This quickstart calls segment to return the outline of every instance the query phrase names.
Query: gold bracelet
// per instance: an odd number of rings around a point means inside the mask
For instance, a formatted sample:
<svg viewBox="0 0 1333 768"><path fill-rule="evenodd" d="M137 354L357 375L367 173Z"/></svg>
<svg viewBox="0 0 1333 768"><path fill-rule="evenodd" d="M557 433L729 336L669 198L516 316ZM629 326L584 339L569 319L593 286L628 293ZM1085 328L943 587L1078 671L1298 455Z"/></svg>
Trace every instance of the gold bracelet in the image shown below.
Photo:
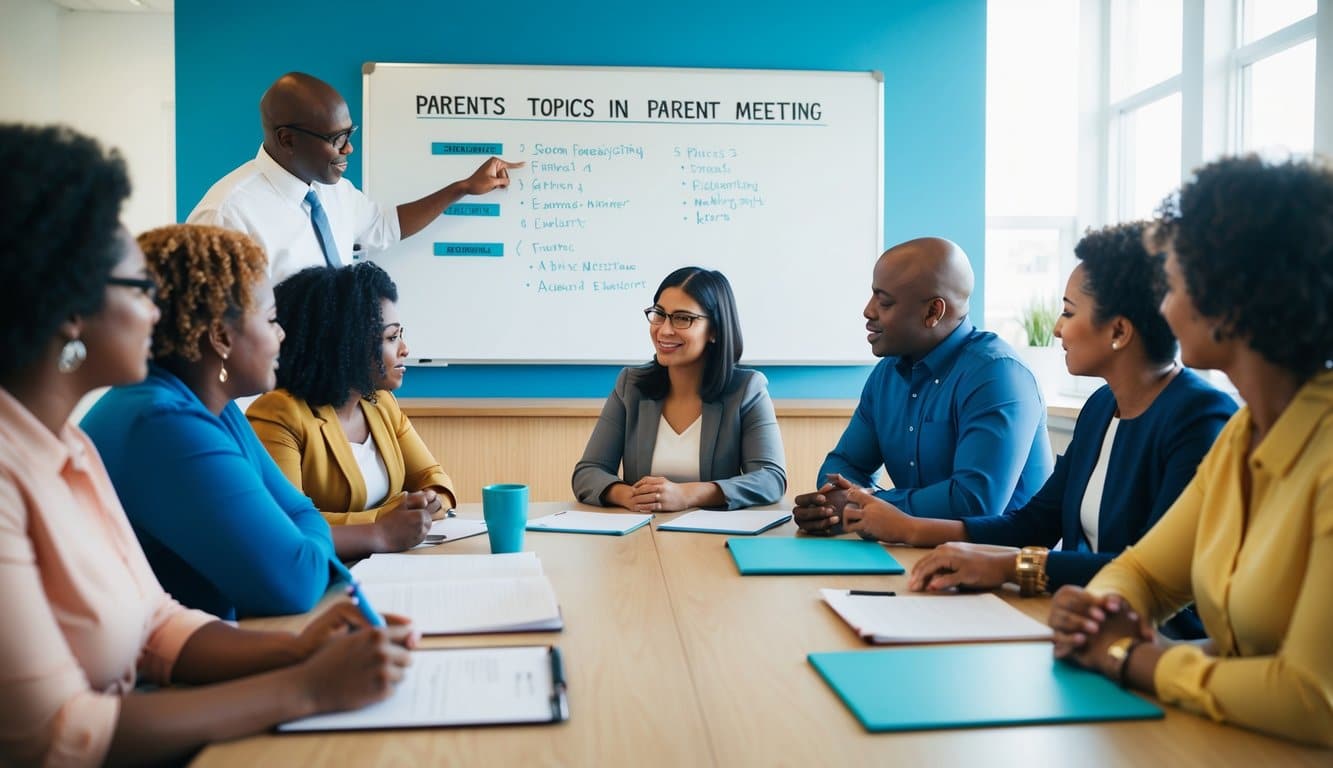
<svg viewBox="0 0 1333 768"><path fill-rule="evenodd" d="M1021 596L1029 597L1045 593L1047 585L1047 576L1045 567L1048 551L1046 547L1024 547L1018 553L1016 563L1016 572Z"/></svg>
<svg viewBox="0 0 1333 768"><path fill-rule="evenodd" d="M1115 671L1114 678L1121 688L1127 687L1128 679L1128 671L1130 656L1142 641L1134 636L1126 636L1116 640L1109 645L1106 652L1112 663Z"/></svg>

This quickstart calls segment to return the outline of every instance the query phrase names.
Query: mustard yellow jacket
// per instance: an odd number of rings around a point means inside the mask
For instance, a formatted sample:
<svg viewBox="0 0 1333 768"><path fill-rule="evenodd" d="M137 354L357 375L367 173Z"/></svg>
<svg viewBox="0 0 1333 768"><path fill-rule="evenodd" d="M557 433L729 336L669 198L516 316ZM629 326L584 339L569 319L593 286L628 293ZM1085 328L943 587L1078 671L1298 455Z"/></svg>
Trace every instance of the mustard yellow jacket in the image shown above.
<svg viewBox="0 0 1333 768"><path fill-rule="evenodd" d="M330 525L373 523L382 515L395 508L402 493L432 488L442 494L441 502L448 508L457 504L452 483L401 410L394 396L386 390L376 392L377 403L360 400L372 437L383 458L389 477L390 494L381 505L369 509L365 483L335 410L331 405L313 406L279 388L260 397L247 410L248 421L287 479L313 501Z"/></svg>

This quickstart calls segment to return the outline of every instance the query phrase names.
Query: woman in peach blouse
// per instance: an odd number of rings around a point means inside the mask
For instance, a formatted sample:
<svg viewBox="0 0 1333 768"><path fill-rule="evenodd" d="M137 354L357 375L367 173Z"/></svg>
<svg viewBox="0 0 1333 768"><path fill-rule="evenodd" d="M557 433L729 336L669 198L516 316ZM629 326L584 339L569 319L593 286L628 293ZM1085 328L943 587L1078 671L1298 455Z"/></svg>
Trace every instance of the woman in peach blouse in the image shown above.
<svg viewBox="0 0 1333 768"><path fill-rule="evenodd" d="M407 663L412 634L399 620L387 629L369 629L353 604L343 602L316 618L300 635L243 631L204 613L184 608L163 591L143 555L95 449L69 418L80 398L94 388L143 380L152 330L158 315L142 252L118 220L118 209L130 190L124 163L91 140L65 129L0 124L0 164L11 176L0 195L0 228L8 238L5 278L0 285L0 499L0 590L6 606L0 654L0 764L90 765L180 759L207 742L250 734L308 714L357 707L386 697ZM140 677L163 687L149 693L134 690ZM193 687L169 689L175 681Z"/></svg>

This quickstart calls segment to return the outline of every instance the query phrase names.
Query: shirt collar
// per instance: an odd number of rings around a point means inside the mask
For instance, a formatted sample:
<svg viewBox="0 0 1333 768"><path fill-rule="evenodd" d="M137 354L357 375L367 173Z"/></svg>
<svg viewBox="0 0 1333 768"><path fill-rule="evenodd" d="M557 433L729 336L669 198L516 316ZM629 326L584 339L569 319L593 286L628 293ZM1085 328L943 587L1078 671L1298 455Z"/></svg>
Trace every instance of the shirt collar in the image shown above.
<svg viewBox="0 0 1333 768"><path fill-rule="evenodd" d="M52 434L27 408L4 388L0 388L0 434L9 445L23 446L22 452L30 466L64 468L68 463L81 468L85 464L87 450L85 444L76 438L76 431L67 421L61 428L59 435Z"/></svg>
<svg viewBox="0 0 1333 768"><path fill-rule="evenodd" d="M261 144L255 159L256 164L261 172L270 182L282 197L299 206L304 203L305 197L313 185L305 183L285 169L267 153L266 148Z"/></svg>
<svg viewBox="0 0 1333 768"><path fill-rule="evenodd" d="M1284 475L1297 460L1317 431L1321 428L1326 417L1333 412L1333 371L1325 371L1317 374L1304 384L1253 453L1251 459L1254 464L1278 476ZM1245 439L1249 440L1250 430L1242 430Z"/></svg>
<svg viewBox="0 0 1333 768"><path fill-rule="evenodd" d="M894 366L903 377L910 380L913 371L918 365L931 374L939 375L947 370L975 328L968 316L964 316L958 326L926 355L914 361L902 357Z"/></svg>

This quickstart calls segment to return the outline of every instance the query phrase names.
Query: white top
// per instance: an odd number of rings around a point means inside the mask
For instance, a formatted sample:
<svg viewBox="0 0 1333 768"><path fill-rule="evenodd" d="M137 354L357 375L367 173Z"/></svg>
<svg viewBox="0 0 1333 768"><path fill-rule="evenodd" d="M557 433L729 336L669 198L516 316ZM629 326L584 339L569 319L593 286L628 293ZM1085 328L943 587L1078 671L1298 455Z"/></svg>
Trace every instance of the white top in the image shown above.
<svg viewBox="0 0 1333 768"><path fill-rule="evenodd" d="M304 199L311 186L315 189L328 217L340 261L344 265L352 263L353 244L359 245L367 253L379 252L401 240L397 209L387 209L373 202L346 179L340 179L336 185L306 184L279 165L261 146L256 156L215 183L187 218L188 223L218 226L243 232L258 242L269 256L269 276L276 282L304 268L326 263L310 217L310 208Z"/></svg>
<svg viewBox="0 0 1333 768"><path fill-rule="evenodd" d="M661 416L652 456L651 475L663 477L674 482L698 482L700 477L700 447L702 416L698 417L684 432L677 434L666 420L665 416Z"/></svg>
<svg viewBox="0 0 1333 768"><path fill-rule="evenodd" d="M349 442L352 451L362 475L366 488L367 509L372 508L382 503L389 493L389 475L383 458L373 438L368 435L364 443Z"/></svg>
<svg viewBox="0 0 1333 768"><path fill-rule="evenodd" d="M1084 533L1092 552L1098 552L1098 535L1101 504L1111 452L1120 419L1113 416L1107 428L1098 458L1084 491L1080 509L1081 522Z"/></svg>

